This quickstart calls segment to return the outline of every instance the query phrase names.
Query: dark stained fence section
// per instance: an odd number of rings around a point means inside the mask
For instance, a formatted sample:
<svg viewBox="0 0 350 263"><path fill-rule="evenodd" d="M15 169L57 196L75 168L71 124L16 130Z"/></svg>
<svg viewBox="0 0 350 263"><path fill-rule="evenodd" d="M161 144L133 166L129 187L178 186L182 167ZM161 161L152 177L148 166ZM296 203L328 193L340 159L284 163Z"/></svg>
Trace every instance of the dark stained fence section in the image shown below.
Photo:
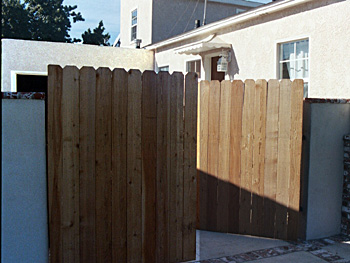
<svg viewBox="0 0 350 263"><path fill-rule="evenodd" d="M48 81L48 172L50 251L50 262L178 262L195 259L196 239L195 229L197 216L196 211L197 186L196 167L198 82L195 73L188 73L185 78L181 73L170 74L147 71L142 74L137 70L126 71L121 69L100 68L96 70L90 67L76 68L50 65Z"/></svg>

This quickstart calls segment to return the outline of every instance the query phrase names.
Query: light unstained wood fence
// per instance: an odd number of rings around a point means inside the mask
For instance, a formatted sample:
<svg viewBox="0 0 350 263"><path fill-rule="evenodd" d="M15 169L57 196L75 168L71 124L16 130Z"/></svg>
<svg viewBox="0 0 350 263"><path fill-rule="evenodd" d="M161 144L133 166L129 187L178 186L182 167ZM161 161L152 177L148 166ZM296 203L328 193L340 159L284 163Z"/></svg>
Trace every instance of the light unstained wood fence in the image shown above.
<svg viewBox="0 0 350 263"><path fill-rule="evenodd" d="M48 69L48 170L49 206L50 262L176 262L195 259L196 192L197 188L196 173L197 106L198 82L195 74L187 74L185 78L180 72L175 74L147 72L141 73L135 70L127 72L121 69L110 70L106 68L95 69L91 68L62 67L50 65Z"/></svg>
<svg viewBox="0 0 350 263"><path fill-rule="evenodd" d="M301 80L289 81L291 80L270 80L267 84L266 80L246 80L245 82L239 81L208 82L203 80L200 84L199 106L198 161L197 165L199 178L199 210L197 223L201 229L215 231L245 234L295 240L298 236L299 207L300 195L300 179L302 140L303 84Z"/></svg>

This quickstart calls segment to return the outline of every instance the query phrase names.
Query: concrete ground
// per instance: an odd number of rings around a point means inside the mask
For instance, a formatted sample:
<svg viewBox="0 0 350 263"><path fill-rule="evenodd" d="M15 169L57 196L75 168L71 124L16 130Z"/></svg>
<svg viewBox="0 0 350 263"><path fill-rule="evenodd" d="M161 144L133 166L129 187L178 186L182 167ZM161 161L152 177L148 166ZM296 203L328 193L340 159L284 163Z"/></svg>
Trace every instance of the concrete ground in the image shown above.
<svg viewBox="0 0 350 263"><path fill-rule="evenodd" d="M278 240L248 236L202 231L197 230L197 251L196 260L191 262L210 263L226 262L233 263L249 262L260 263L273 263L286 262L309 263L327 262L340 263L350 263L350 238L343 236L337 236L321 239L308 241L294 242L289 242Z"/></svg>

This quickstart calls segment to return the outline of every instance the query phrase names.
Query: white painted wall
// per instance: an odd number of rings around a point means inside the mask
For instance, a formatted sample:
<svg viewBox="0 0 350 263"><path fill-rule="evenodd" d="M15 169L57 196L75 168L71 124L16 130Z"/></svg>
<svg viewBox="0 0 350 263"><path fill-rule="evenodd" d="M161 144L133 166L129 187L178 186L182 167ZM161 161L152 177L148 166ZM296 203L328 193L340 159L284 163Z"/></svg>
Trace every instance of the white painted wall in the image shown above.
<svg viewBox="0 0 350 263"><path fill-rule="evenodd" d="M229 66L227 78L232 79L274 79L278 77L277 69L278 55L278 43L295 40L307 37L309 41L310 60L309 97L314 98L350 98L350 75L348 71L350 67L350 54L349 50L350 36L350 1L338 0L318 0L273 13L262 15L257 18L205 34L201 36L156 49L155 60L158 65L170 65L170 71L183 71L185 62L189 57L185 55L174 55L174 48L202 39L215 32L223 40L232 45L234 57ZM210 70L208 61L213 54L207 53L203 57L203 65L207 65L206 71Z"/></svg>
<svg viewBox="0 0 350 263"><path fill-rule="evenodd" d="M74 65L78 67L87 66L97 67L122 68L128 69L153 70L154 55L152 51L137 49L93 46L94 45L87 45L47 42L6 39L2 39L2 54L1 58L2 62L2 91L10 91L15 92L14 86L11 90L11 71L27 72L47 74L47 66L50 64L55 64L63 67L67 65Z"/></svg>
<svg viewBox="0 0 350 263"><path fill-rule="evenodd" d="M20 262L23 263L29 262L44 263L48 262L48 233L47 210L46 158L45 141L45 104L44 100L28 100L2 99L2 200L1 233L1 262L6 263Z"/></svg>
<svg viewBox="0 0 350 263"><path fill-rule="evenodd" d="M126 0L121 0L121 24L120 28L121 38L121 47L127 47L134 46L134 43L130 41L131 37L131 11L138 8L138 34L137 38L142 40L142 47L191 30L194 28L195 20L199 20L203 23L204 4L204 0L195 1L189 0L136 0L132 1ZM244 9L250 9L262 4L252 1L248 2L240 0L213 1L209 0L207 8L207 24L235 14L237 8Z"/></svg>
<svg viewBox="0 0 350 263"><path fill-rule="evenodd" d="M312 103L311 106L311 119L309 167L308 196L308 203L306 235L307 239L315 239L340 234L343 181L343 136L350 132L350 104Z"/></svg>

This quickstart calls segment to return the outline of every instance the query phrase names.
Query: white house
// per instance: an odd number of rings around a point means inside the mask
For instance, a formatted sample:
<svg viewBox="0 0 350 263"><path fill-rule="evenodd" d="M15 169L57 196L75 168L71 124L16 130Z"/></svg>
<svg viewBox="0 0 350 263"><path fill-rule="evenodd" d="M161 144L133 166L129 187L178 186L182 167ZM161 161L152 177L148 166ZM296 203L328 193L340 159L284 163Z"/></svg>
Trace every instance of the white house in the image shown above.
<svg viewBox="0 0 350 263"><path fill-rule="evenodd" d="M141 39L141 47L155 43L193 29L195 25L195 20L200 20L199 24L203 24L204 10L204 0L137 0L129 1L121 0L121 14L120 19L121 23L120 32L121 47L126 47L135 46L135 39ZM261 3L243 0L208 0L206 10L206 22L207 24L251 9L261 5Z"/></svg>
<svg viewBox="0 0 350 263"><path fill-rule="evenodd" d="M200 79L210 80L260 78L264 79L301 78L305 81L305 97L318 98L350 98L350 75L347 71L350 67L350 52L348 51L350 43L350 1L340 0L280 0L253 9L246 12L223 19L148 46L145 48L155 52L155 62L156 70L166 69L170 71L197 71ZM227 70L218 73L217 62L222 55L229 60Z"/></svg>

